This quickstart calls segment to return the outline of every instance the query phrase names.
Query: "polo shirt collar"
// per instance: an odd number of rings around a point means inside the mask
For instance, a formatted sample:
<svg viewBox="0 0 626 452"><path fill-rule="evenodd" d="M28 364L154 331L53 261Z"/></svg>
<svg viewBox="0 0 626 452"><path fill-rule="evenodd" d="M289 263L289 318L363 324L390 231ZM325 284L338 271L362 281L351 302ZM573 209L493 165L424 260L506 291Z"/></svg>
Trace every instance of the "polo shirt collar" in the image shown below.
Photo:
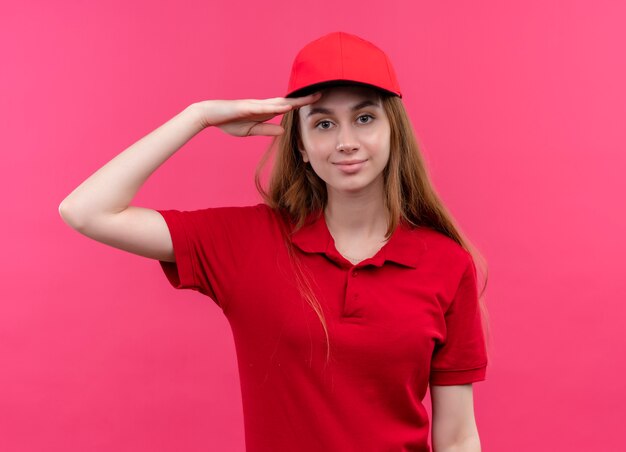
<svg viewBox="0 0 626 452"><path fill-rule="evenodd" d="M388 241L375 255L360 262L357 266L373 265L380 266L389 261L412 268L416 268L419 262L421 254L426 250L426 245L418 230L401 221ZM291 235L292 243L305 253L321 253L342 266L353 265L338 252L335 246L334 240L327 226L322 210L309 214L303 226Z"/></svg>

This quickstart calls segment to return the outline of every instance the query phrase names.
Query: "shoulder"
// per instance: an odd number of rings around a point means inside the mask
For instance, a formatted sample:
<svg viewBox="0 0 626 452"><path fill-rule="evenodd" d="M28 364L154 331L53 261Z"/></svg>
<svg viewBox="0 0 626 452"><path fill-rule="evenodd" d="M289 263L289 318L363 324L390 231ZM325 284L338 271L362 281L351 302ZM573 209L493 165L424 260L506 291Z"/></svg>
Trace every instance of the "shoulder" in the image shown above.
<svg viewBox="0 0 626 452"><path fill-rule="evenodd" d="M210 207L199 210L207 215L226 219L246 221L252 221L256 220L269 222L275 219L277 214L271 207L264 203L259 203L254 205L236 206L230 206Z"/></svg>
<svg viewBox="0 0 626 452"><path fill-rule="evenodd" d="M249 210L249 214L270 225L284 224L286 220L285 214L279 210L275 209L271 207L265 203L258 203L258 204L244 207Z"/></svg>
<svg viewBox="0 0 626 452"><path fill-rule="evenodd" d="M225 233L230 235L247 232L252 230L259 233L275 226L279 222L280 214L264 203L259 203L254 205L236 206L214 206L191 210L163 209L159 211L169 223L181 224L190 230L196 230L204 233L215 232L221 230Z"/></svg>
<svg viewBox="0 0 626 452"><path fill-rule="evenodd" d="M438 231L426 226L420 226L414 230L423 243L425 249L424 253L427 258L440 265L445 266L451 270L456 269L463 273L473 262L473 257L470 253L452 238Z"/></svg>
<svg viewBox="0 0 626 452"><path fill-rule="evenodd" d="M283 212L273 208L265 203L260 203L252 205L220 207L211 209L216 215L226 221L233 227L238 227L249 231L253 231L256 237L266 234L275 235L276 231L284 227L287 221Z"/></svg>

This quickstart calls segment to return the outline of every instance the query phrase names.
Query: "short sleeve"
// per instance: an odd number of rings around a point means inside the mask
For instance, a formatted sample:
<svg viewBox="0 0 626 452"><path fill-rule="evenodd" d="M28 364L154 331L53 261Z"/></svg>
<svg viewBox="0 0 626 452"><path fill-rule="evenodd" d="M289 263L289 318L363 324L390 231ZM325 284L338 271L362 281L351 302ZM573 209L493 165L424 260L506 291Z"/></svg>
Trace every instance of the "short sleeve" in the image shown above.
<svg viewBox="0 0 626 452"><path fill-rule="evenodd" d="M255 206L229 207L214 207L196 210L182 211L173 209L167 210L157 210L165 220L171 236L176 262L159 261L161 267L170 284L177 289L188 289L195 290L211 298L223 310L226 304L225 293L228 286L236 283L239 267L249 256L250 243L255 237L251 232L260 227L258 222L263 220L262 210L263 204Z"/></svg>
<svg viewBox="0 0 626 452"><path fill-rule="evenodd" d="M469 263L464 272L453 299L445 314L446 334L445 341L437 345L433 352L431 363L430 385L460 385L485 380L486 376L487 357L478 296L477 281L475 263L468 252Z"/></svg>

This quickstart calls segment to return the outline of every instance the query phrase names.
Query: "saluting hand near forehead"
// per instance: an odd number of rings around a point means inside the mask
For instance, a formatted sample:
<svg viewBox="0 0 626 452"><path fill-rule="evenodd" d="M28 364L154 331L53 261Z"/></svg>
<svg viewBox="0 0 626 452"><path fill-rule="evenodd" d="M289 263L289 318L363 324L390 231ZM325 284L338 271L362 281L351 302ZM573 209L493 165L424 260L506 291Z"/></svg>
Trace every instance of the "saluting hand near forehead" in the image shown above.
<svg viewBox="0 0 626 452"><path fill-rule="evenodd" d="M293 98L278 97L263 99L210 100L202 101L197 104L202 111L203 126L216 126L228 134L239 137L264 135L269 136L278 136L284 134L284 129L279 125L265 122L278 115L283 114L292 109L296 109L319 100L322 92L318 92L306 96Z"/></svg>

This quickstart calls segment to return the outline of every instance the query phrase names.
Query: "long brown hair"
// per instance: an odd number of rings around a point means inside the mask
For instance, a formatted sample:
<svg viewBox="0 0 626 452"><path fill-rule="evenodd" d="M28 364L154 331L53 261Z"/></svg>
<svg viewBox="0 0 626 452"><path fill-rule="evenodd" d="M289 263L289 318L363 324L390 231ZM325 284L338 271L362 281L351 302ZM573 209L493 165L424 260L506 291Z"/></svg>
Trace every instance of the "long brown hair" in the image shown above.
<svg viewBox="0 0 626 452"><path fill-rule="evenodd" d="M484 282L479 298L482 324L489 344L490 338L488 314L484 298L488 277L488 269L484 258L466 237L439 197L431 182L411 123L400 97L377 90L390 124L390 154L388 163L384 170L385 203L390 219L385 239L391 236L402 219L414 226L424 226L435 230L451 238L472 255L473 262L480 261ZM294 224L293 232L301 228L311 213L322 212L327 202L326 184L303 159L300 151L302 142L300 136L298 110L291 110L284 114L280 123L285 132L274 138L257 166L255 174L255 185L267 205L276 210L287 220ZM320 304L312 290L311 285L287 232L283 228L283 237L292 263L297 284L303 297L307 300L320 319L325 332L327 343L327 363L330 356L330 343L327 325ZM268 191L263 188L261 182L261 173L274 149L278 151L272 168Z"/></svg>

